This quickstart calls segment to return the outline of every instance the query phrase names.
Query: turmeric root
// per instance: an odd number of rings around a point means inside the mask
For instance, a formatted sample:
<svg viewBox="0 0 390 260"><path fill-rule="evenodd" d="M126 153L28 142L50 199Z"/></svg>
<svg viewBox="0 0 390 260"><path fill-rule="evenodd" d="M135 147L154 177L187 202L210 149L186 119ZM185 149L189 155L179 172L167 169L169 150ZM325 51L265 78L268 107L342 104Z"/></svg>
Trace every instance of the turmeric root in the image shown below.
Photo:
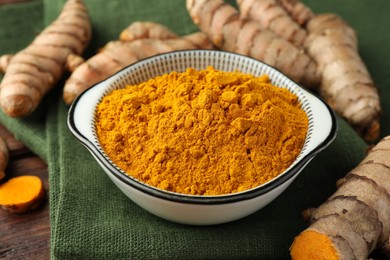
<svg viewBox="0 0 390 260"><path fill-rule="evenodd" d="M179 38L157 39L137 39L129 42L117 41L111 41L97 54L78 67L70 76L66 82L64 87L63 98L66 104L71 104L76 97L87 88L113 74L126 66L131 64L137 61L154 55L177 50L192 49L210 49L214 47L210 42L205 34L200 32L196 32Z"/></svg>
<svg viewBox="0 0 390 260"><path fill-rule="evenodd" d="M294 239L290 251L292 258L301 260L310 259L367 259L370 253L376 249L383 249L388 255L390 252L390 136L387 136L371 149L358 166L350 171L346 176L337 182L339 188L330 198L317 208L306 210L303 215L311 221L311 225Z"/></svg>
<svg viewBox="0 0 390 260"><path fill-rule="evenodd" d="M241 18L239 12L232 6L226 3L222 0L187 0L186 5L193 22L204 32L217 47L223 50L244 54L263 61L279 69L293 79L303 84L309 88L316 87L320 81L320 75L314 62L304 51L266 28L262 28L256 20Z"/></svg>
<svg viewBox="0 0 390 260"><path fill-rule="evenodd" d="M5 176L5 170L8 164L9 156L8 147L6 141L0 135L0 182Z"/></svg>
<svg viewBox="0 0 390 260"><path fill-rule="evenodd" d="M298 23L293 20L287 11L275 0L236 0L239 7L241 16L253 19L257 21L265 28L269 29L278 35L291 42L297 46L302 47L302 46L307 34L305 29L301 27Z"/></svg>
<svg viewBox="0 0 390 260"><path fill-rule="evenodd" d="M136 21L131 24L120 33L119 40L127 42L133 41L139 39L159 39L163 40L170 39L176 39L181 37L171 31L166 27L160 24L152 22ZM208 38L203 32L196 32L186 35L182 36L182 38L188 40L198 48L201 49L213 49L214 47L212 43Z"/></svg>
<svg viewBox="0 0 390 260"><path fill-rule="evenodd" d="M42 181L39 177L26 175L24 176L15 177L10 179L6 182L0 185L0 207L10 212L15 213L23 213L37 208L43 200L45 196L45 189Z"/></svg>
<svg viewBox="0 0 390 260"><path fill-rule="evenodd" d="M91 35L90 23L86 7L81 0L68 0L65 4L61 13L57 19L37 36L29 46L12 57L8 56L9 60L5 59L5 74L0 86L0 105L2 110L8 115L12 117L21 117L26 116L35 110L43 96L58 82L64 72L67 61L70 54L81 55L81 54L89 42Z"/></svg>
<svg viewBox="0 0 390 260"><path fill-rule="evenodd" d="M314 15L313 11L307 6L300 1L298 0L276 0L289 14L292 18L292 19L296 21L299 25L304 26Z"/></svg>
<svg viewBox="0 0 390 260"><path fill-rule="evenodd" d="M317 62L319 70L322 74L322 80L319 90L320 94L338 114L345 118L358 133L367 141L371 142L378 138L380 129L380 116L381 110L378 92L366 67L358 53L357 38L353 29L340 17L335 14L320 14L312 18L307 25L307 29L309 33L305 44L308 52L311 56Z"/></svg>
<svg viewBox="0 0 390 260"><path fill-rule="evenodd" d="M119 40L127 42L133 41L139 39L165 39L178 38L179 36L172 32L166 27L158 23L138 21L131 24L122 31L119 36ZM67 66L67 70L71 72L75 71L78 66L79 66L86 61L80 56L74 54L70 54L68 57ZM0 60L0 69L1 67L1 58ZM5 59L2 63L6 63Z"/></svg>
<svg viewBox="0 0 390 260"><path fill-rule="evenodd" d="M10 62L10 61L14 55L10 54L6 54L1 56L0 57L0 71L1 73L5 73L6 69L8 66Z"/></svg>
<svg viewBox="0 0 390 260"><path fill-rule="evenodd" d="M158 23L141 21L136 21L131 24L120 33L119 40L127 42L133 41L139 39L163 39L161 40L178 38L181 37L171 31L166 27ZM182 38L189 41L200 49L213 49L214 47L212 43L204 33L200 32L196 32L191 34L182 36Z"/></svg>
<svg viewBox="0 0 390 260"><path fill-rule="evenodd" d="M178 38L179 36L174 33L164 26L160 24L152 22L137 21L131 24L120 33L119 40L124 41L132 41L136 39L152 38L157 39L161 39Z"/></svg>

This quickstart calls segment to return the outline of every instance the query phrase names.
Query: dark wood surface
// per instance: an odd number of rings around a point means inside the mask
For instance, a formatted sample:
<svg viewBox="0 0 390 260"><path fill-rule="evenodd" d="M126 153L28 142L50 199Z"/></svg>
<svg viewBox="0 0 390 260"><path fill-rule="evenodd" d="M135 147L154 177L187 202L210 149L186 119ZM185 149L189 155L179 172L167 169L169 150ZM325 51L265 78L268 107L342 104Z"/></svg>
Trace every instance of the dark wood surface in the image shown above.
<svg viewBox="0 0 390 260"><path fill-rule="evenodd" d="M22 214L15 214L0 210L0 259L49 259L49 241L50 235L49 212L49 202L48 198L49 192L48 176L47 165L20 142L17 141L9 131L0 125L0 134L6 141L8 145L10 154L10 160L6 170L6 178L23 175L34 175L38 176L43 180L46 190L46 198L42 205L36 210Z"/></svg>
<svg viewBox="0 0 390 260"><path fill-rule="evenodd" d="M17 141L7 129L0 125L0 134L6 141L8 145L10 154L10 160L6 170L7 178L23 175L34 175L38 176L43 180L46 190L46 199L38 209L24 214L13 214L0 209L0 259L17 259L36 260L34 259L44 260L50 258L49 244L50 234L49 211L49 200L48 198L49 190L47 164L34 154L25 146L21 142ZM0 0L0 5L32 1L30 0Z"/></svg>

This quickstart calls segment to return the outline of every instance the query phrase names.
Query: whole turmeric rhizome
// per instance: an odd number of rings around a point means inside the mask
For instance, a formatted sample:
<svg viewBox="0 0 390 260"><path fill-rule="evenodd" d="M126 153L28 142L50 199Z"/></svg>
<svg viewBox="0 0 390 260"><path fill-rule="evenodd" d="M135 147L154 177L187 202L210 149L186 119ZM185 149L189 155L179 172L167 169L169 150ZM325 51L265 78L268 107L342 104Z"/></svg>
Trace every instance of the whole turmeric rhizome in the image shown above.
<svg viewBox="0 0 390 260"><path fill-rule="evenodd" d="M173 72L156 77L142 83L116 90L105 96L97 107L96 118L96 132L101 145L108 157L125 172L144 183L166 190L179 193L198 195L218 195L238 192L253 188L272 179L289 167L298 155L303 145L308 127L308 117L302 109L298 97L286 89L272 85L267 75L257 77L239 72L225 72L209 67L203 70L187 69L184 73Z"/></svg>

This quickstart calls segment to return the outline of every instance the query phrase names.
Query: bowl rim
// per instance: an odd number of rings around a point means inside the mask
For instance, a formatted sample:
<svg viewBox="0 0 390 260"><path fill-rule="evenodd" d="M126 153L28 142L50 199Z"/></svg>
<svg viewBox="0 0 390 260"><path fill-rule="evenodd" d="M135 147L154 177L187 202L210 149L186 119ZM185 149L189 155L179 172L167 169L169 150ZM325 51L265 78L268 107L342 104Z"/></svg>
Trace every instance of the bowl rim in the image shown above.
<svg viewBox="0 0 390 260"><path fill-rule="evenodd" d="M204 204L208 205L232 203L252 199L267 193L280 186L295 176L319 153L329 146L337 136L338 125L335 113L332 109L323 99L294 81L284 73L272 66L262 61L237 53L220 50L201 50L183 50L175 51L154 55L130 64L103 80L94 84L75 98L70 107L68 113L67 122L69 130L79 142L87 148L100 165L110 172L112 176L129 186L154 197L175 202L195 204ZM294 165L275 178L259 186L250 189L235 193L216 195L196 195L177 193L160 189L142 182L127 174L117 166L104 154L97 148L93 142L83 135L76 125L75 120L75 112L78 105L83 96L97 85L103 84L110 79L117 78L127 70L144 62L151 61L161 56L172 55L176 53L183 53L186 52L215 52L226 53L230 55L237 55L261 64L281 74L303 91L315 98L324 105L330 117L331 125L329 133L324 140L304 156Z"/></svg>

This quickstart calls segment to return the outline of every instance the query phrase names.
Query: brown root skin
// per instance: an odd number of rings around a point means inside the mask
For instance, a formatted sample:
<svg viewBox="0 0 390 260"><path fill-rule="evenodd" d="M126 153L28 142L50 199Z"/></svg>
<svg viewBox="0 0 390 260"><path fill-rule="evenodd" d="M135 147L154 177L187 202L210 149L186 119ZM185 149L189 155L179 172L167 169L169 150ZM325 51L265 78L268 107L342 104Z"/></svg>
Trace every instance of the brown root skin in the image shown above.
<svg viewBox="0 0 390 260"><path fill-rule="evenodd" d="M196 33L189 34L182 37L184 39L190 42L194 45L199 49L215 49L215 47L208 37L207 36L207 35L202 32L194 32Z"/></svg>
<svg viewBox="0 0 390 260"><path fill-rule="evenodd" d="M316 62L322 75L322 80L319 89L320 94L336 112L346 120L365 141L372 142L378 139L380 132L380 125L381 105L378 91L372 79L368 70L358 52L358 43L356 33L342 18L335 14L328 13L315 15L308 23L306 27L309 34L305 42L305 47L307 51Z"/></svg>
<svg viewBox="0 0 390 260"><path fill-rule="evenodd" d="M304 26L314 15L313 11L307 6L300 1L296 0L276 0L290 15L299 25Z"/></svg>
<svg viewBox="0 0 390 260"><path fill-rule="evenodd" d="M206 34L217 48L250 56L263 61L280 70L296 81L311 89L316 89L320 83L321 77L313 60L300 48L274 33L272 31L262 27L259 23L252 19L247 19L240 17L240 13L232 6L226 3L222 0L187 0L187 9L194 23L198 26L200 30Z"/></svg>
<svg viewBox="0 0 390 260"><path fill-rule="evenodd" d="M310 222L314 211L317 209L314 208L309 208L302 211L302 217L305 221Z"/></svg>
<svg viewBox="0 0 390 260"><path fill-rule="evenodd" d="M369 254L376 249L383 249L388 255L390 252L390 175L390 136L385 137L374 146L369 149L367 154L360 164L353 169L344 177L337 182L338 186L336 192L321 205L317 208L312 208L304 211L304 215L311 223L308 228L296 237L290 249L293 259L310 259L303 256L309 256L314 253L322 255L326 255L329 251L319 246L325 238L316 234L318 233L325 235L331 243L328 247L334 248L339 256L337 259L367 259Z"/></svg>
<svg viewBox="0 0 390 260"><path fill-rule="evenodd" d="M384 246L383 248L383 252L385 253L388 258L390 258L390 236L387 242Z"/></svg>
<svg viewBox="0 0 390 260"><path fill-rule="evenodd" d="M141 21L137 21L131 24L120 33L119 40L129 42L138 39L144 39L148 38L157 39L167 39L180 37L174 33L164 26L158 23Z"/></svg>
<svg viewBox="0 0 390 260"><path fill-rule="evenodd" d="M84 58L78 55L72 54L70 54L67 58L65 67L67 71L72 72L85 61Z"/></svg>
<svg viewBox="0 0 390 260"><path fill-rule="evenodd" d="M0 207L5 210L12 213L25 213L29 211L37 209L45 199L46 190L45 189L42 181L39 177L35 176L26 175L24 176L15 177L10 179L6 182L0 185Z"/></svg>
<svg viewBox="0 0 390 260"><path fill-rule="evenodd" d="M0 73L5 73L6 70L10 62L14 55L12 54L8 54L0 56Z"/></svg>
<svg viewBox="0 0 390 260"><path fill-rule="evenodd" d="M36 102L29 97L28 97L24 95L8 95L6 100L0 101L0 105L3 107L2 109L4 113L11 117L17 118L26 116L30 114L35 110L35 106L34 105ZM15 88L18 86L14 84Z"/></svg>
<svg viewBox="0 0 390 260"><path fill-rule="evenodd" d="M363 128L359 125L354 126L354 127L356 130L356 131L366 142L371 143L378 139L380 132L380 114L378 111L378 114L374 117L376 117L370 125L366 127L363 127Z"/></svg>
<svg viewBox="0 0 390 260"><path fill-rule="evenodd" d="M214 47L205 34L200 32L196 32L182 37L165 39L149 38L135 39L129 42L121 41L111 41L98 53L87 60L75 69L66 82L63 91L63 98L66 104L70 105L79 94L94 84L108 77L126 66L144 58L159 54L177 50L194 49L212 49Z"/></svg>
<svg viewBox="0 0 390 260"><path fill-rule="evenodd" d="M66 67L70 64L70 69L81 62L73 59L68 55L80 55L89 43L91 36L91 27L86 7L81 0L69 0L65 2L62 10L57 19L48 26L39 34L36 37L29 46L15 54L10 60L10 56L2 57L1 66L5 70L5 74L0 86L0 106L4 113L11 117L23 117L27 116L34 111L42 99L44 95L52 89L60 79L65 71Z"/></svg>
<svg viewBox="0 0 390 260"><path fill-rule="evenodd" d="M311 34L318 35L325 34L329 34L341 32L341 37L337 38L337 42L335 42L336 45L340 43L351 46L354 50L358 50L358 41L356 33L354 29L348 25L345 21L341 19L341 17L336 14L332 13L324 13L322 14L313 15L306 26L307 31Z"/></svg>
<svg viewBox="0 0 390 260"><path fill-rule="evenodd" d="M282 37L292 43L301 48L305 39L307 35L306 30L299 25L279 3L275 0L236 0L239 7L241 16L244 17L253 19L259 22L262 27L269 29L278 35Z"/></svg>
<svg viewBox="0 0 390 260"><path fill-rule="evenodd" d="M374 250L379 238L379 235L383 227L382 222L379 220L377 212L365 203L359 200L357 200L355 196L344 196L340 195L332 198L323 203L319 208L315 209L310 212L310 222L321 221L321 217L333 214L337 214L338 218L341 219L350 226L353 226L353 230L363 238L365 242L362 246L367 247L367 252L371 252ZM360 214L361 212L365 212L365 214ZM363 225L359 223L366 223Z"/></svg>

